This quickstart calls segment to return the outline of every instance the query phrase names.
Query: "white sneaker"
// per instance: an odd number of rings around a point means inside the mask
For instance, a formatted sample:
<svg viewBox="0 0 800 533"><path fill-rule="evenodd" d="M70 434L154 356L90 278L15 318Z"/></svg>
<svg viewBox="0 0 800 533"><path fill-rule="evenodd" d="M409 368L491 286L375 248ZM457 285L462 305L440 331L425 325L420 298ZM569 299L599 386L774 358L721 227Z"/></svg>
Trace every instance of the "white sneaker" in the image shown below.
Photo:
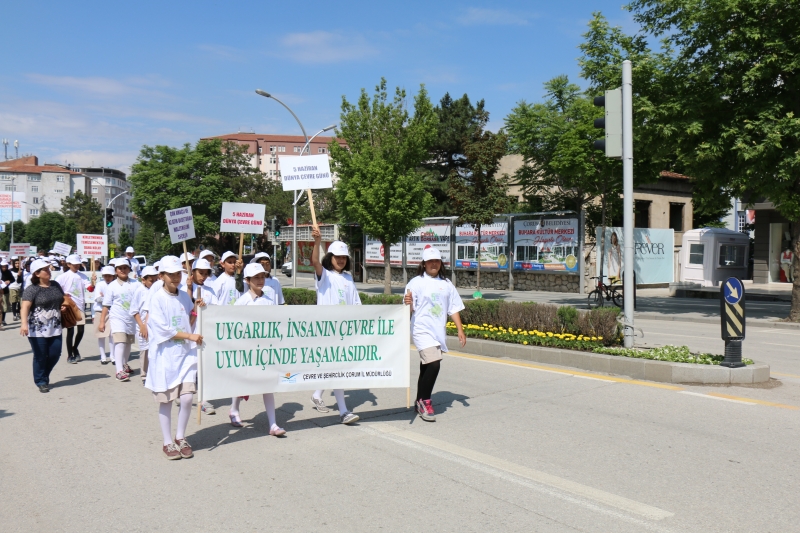
<svg viewBox="0 0 800 533"><path fill-rule="evenodd" d="M329 412L329 409L327 408L322 400L313 396L312 395L311 400L314 405L314 407L317 411L321 413L325 413Z"/></svg>
<svg viewBox="0 0 800 533"><path fill-rule="evenodd" d="M357 422L360 418L359 416L353 413L348 411L340 415L340 420L342 424L351 424Z"/></svg>

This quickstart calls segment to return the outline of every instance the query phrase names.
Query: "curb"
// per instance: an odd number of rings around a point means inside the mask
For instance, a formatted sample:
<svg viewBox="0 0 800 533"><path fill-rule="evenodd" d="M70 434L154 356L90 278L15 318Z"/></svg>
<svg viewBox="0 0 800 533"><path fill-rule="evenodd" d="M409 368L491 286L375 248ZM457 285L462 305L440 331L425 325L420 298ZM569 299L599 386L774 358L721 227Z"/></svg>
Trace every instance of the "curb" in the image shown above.
<svg viewBox="0 0 800 533"><path fill-rule="evenodd" d="M663 315L658 313L644 312L635 312L634 319L639 318L646 320L653 320L679 322L683 322L706 323L720 325L720 317L685 317L669 315ZM786 322L775 322L763 319L748 319L747 326L751 328L764 328L787 329L800 329L800 323Z"/></svg>
<svg viewBox="0 0 800 533"><path fill-rule="evenodd" d="M666 383L685 384L750 384L767 382L770 378L770 366L759 362L745 367L732 369L720 366L669 362L640 359L537 346L530 346L469 338L465 347L461 347L457 338L447 336L447 349L478 355L500 358L509 358L575 368L589 371L626 376L635 379Z"/></svg>

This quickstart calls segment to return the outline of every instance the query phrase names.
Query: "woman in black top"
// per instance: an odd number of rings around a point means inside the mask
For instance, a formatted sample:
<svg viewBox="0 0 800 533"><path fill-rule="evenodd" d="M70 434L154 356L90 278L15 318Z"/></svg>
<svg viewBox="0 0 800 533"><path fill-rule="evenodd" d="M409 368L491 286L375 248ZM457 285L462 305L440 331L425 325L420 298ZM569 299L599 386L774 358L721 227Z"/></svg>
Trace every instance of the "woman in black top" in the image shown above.
<svg viewBox="0 0 800 533"><path fill-rule="evenodd" d="M6 326L6 314L10 309L10 292L9 285L14 282L14 276L9 269L9 265L4 258L0 264L0 278L3 283L1 284L3 286L2 293L2 298L3 300L1 304L2 310L2 326Z"/></svg>
<svg viewBox="0 0 800 533"><path fill-rule="evenodd" d="M62 347L62 337L61 314L65 309L63 291L60 285L51 281L50 264L44 260L35 260L30 267L31 277L29 286L25 288L22 297L21 320L20 334L28 337L33 353L33 370L34 382L42 393L49 392L50 374L60 358Z"/></svg>

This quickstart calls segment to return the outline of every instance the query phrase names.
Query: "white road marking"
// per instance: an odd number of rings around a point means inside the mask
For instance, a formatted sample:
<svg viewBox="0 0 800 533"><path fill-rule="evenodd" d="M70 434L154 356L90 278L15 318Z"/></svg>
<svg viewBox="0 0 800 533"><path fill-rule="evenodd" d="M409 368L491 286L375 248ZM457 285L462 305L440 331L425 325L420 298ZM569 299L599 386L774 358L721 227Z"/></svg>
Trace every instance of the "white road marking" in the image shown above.
<svg viewBox="0 0 800 533"><path fill-rule="evenodd" d="M796 345L791 345L785 344L773 343L763 342L762 344L772 345L777 346L791 347L793 348L798 346Z"/></svg>
<svg viewBox="0 0 800 533"><path fill-rule="evenodd" d="M678 393L701 397L709 399L724 401L746 405L756 405L755 403L727 398L725 398L699 393L687 391L678 391Z"/></svg>
<svg viewBox="0 0 800 533"><path fill-rule="evenodd" d="M586 376L578 375L574 375L573 377L590 380L601 381L605 383L616 383L615 381L611 381L607 379L598 378Z"/></svg>
<svg viewBox="0 0 800 533"><path fill-rule="evenodd" d="M372 424L368 427L364 426L360 427L363 431L382 438L445 458L481 471L527 486L556 497L580 504L588 508L626 520L631 521L649 529L654 529L652 525L621 513L617 513L577 499L545 489L542 485L611 507L627 513L631 513L652 520L661 520L674 516L674 513L549 474L489 455L407 430L402 430L389 424ZM523 478L536 484L522 482L517 478Z"/></svg>

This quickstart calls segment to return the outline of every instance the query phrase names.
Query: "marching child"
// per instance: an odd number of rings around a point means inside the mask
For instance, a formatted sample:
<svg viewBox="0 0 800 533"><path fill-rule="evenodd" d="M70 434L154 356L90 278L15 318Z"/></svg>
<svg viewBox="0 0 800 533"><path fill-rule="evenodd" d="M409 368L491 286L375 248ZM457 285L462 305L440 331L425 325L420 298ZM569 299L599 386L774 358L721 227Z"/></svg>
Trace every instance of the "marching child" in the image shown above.
<svg viewBox="0 0 800 533"><path fill-rule="evenodd" d="M148 368L148 352L149 346L148 342L147 317L148 311L145 310L146 304L149 299L151 294L150 290L158 277L158 272L153 266L148 266L141 270L141 276L140 281L134 293L130 308L130 313L136 323L136 333L137 343L140 350L141 372L142 382L144 385Z"/></svg>
<svg viewBox="0 0 800 533"><path fill-rule="evenodd" d="M420 354L420 369L417 394L415 404L418 415L425 421L435 421L435 415L431 400L432 391L439 372L443 352L447 352L446 339L446 327L447 315L451 316L458 330L458 337L462 347L467 343L459 313L465 307L455 287L443 274L441 256L438 249L430 247L423 250L422 259L418 267L417 274L407 285L403 303L410 306L411 318L411 333L413 342Z"/></svg>
<svg viewBox="0 0 800 533"><path fill-rule="evenodd" d="M181 285L180 289L188 294L193 302L202 301L206 305L214 303L217 300L216 293L208 281L212 271L211 264L206 259L200 258L195 261L192 267L192 274L187 278L186 283ZM209 415L215 414L215 408L209 401L204 401L201 406L202 412ZM197 328L195 327L194 333Z"/></svg>
<svg viewBox="0 0 800 533"><path fill-rule="evenodd" d="M166 256L160 262L160 276L164 286L151 295L147 323L150 349L149 366L145 387L152 391L155 400L159 405L159 417L164 443L162 450L168 460L193 457L193 452L185 437L191 411L193 393L196 392L197 358L197 345L203 342L202 336L192 332L198 315L188 294L179 290L182 267L180 260L174 256ZM172 402L178 398L180 402L176 435L173 441L171 429L171 416ZM199 299L194 304L204 306L203 300Z"/></svg>
<svg viewBox="0 0 800 533"><path fill-rule="evenodd" d="M67 353L68 357L67 361L74 364L80 361L81 357L78 348L84 334L85 319L84 315L85 301L85 291L96 282L96 275L90 280L84 273L80 271L82 265L80 256L73 254L66 257L66 263L68 267L68 271L59 276L56 280L61 286L65 294L69 294L79 310L81 315L79 320L74 328L68 328L66 337L67 343Z"/></svg>
<svg viewBox="0 0 800 533"><path fill-rule="evenodd" d="M107 359L106 344L106 339L110 339L110 329L107 315L105 321L103 331L99 327L99 319L102 318L103 304L103 300L109 283L113 282L115 278L114 268L109 265L102 267L100 272L102 279L95 287L94 292L93 317L93 322L95 325L95 337L97 338L101 365L107 365L113 357L113 341L109 341L110 359Z"/></svg>
<svg viewBox="0 0 800 533"><path fill-rule="evenodd" d="M227 251L221 256L220 263L223 271L218 277L213 286L213 288L217 294L216 305L234 305L243 291L242 281L240 276L243 267L243 263L235 253Z"/></svg>
<svg viewBox="0 0 800 533"><path fill-rule="evenodd" d="M277 293L270 287L265 286L266 273L261 265L257 263L249 263L244 270L244 277L250 289L236 301L235 305L278 305ZM274 393L263 394L263 399L270 425L270 435L278 437L285 435L286 431L278 426L276 422ZM237 427L243 426L239 417L239 405L241 397L233 398L230 413L231 424Z"/></svg>
<svg viewBox="0 0 800 533"><path fill-rule="evenodd" d="M123 382L128 381L133 371L128 364L132 345L135 339L136 322L129 312L134 292L136 291L137 285L129 280L130 267L127 259L123 258L113 260L116 279L108 284L103 299L103 309L100 323L98 328L102 333L106 327L105 322L106 316L110 317L109 322L113 347L113 355L116 365L116 379Z"/></svg>
<svg viewBox="0 0 800 533"><path fill-rule="evenodd" d="M317 290L317 305L362 305L351 275L347 271L351 270L351 262L347 245L340 241L335 241L329 246L328 251L324 258L320 262L319 255L321 236L318 226L314 225L312 236L315 242L311 261L315 271L315 279ZM359 416L353 413L347 408L343 389L334 389L334 393L340 414L340 422L344 424L351 424L359 421ZM316 390L311 399L314 406L319 412L324 413L329 411L322 400L323 390Z"/></svg>

